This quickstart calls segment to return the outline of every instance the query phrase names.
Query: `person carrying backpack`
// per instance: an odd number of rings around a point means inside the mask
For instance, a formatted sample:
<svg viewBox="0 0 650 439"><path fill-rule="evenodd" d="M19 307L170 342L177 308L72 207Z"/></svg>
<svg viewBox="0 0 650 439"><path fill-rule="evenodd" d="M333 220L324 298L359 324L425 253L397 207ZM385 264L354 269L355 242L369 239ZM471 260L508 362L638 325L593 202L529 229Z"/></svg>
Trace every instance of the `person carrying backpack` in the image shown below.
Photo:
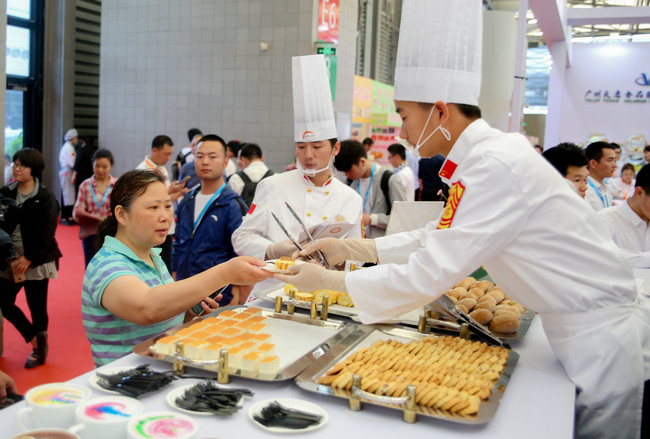
<svg viewBox="0 0 650 439"><path fill-rule="evenodd" d="M363 201L363 220L365 237L372 238L384 236L393 201L407 201L406 190L400 178L391 171L368 159L365 147L359 142L355 140L346 140L341 142L340 151L334 161L334 165L338 171L344 172L348 180L348 185L360 195Z"/></svg>
<svg viewBox="0 0 650 439"><path fill-rule="evenodd" d="M263 155L261 149L257 144L251 143L246 143L240 148L238 159L238 165L242 170L230 176L228 182L231 188L244 199L249 208L252 204L257 186L261 180L274 174L265 164Z"/></svg>

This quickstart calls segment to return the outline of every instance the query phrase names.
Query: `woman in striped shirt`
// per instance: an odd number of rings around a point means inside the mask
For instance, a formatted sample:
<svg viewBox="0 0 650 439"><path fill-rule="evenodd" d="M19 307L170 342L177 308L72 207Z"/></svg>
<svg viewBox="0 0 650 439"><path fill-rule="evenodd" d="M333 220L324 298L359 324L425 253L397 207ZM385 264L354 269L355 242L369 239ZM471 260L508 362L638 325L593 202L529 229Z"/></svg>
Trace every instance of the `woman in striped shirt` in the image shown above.
<svg viewBox="0 0 650 439"><path fill-rule="evenodd" d="M153 171L134 170L126 173L115 183L110 201L111 215L99 225L98 236L103 245L88 265L82 289L82 317L87 336L90 342L95 365L104 365L129 353L136 344L182 324L183 314L199 301L207 313L218 307L217 301L206 297L226 284L252 284L270 277L269 273L261 269L263 262L253 257L237 257L182 281L174 282L155 247L164 241L172 220L171 200L162 177Z"/></svg>

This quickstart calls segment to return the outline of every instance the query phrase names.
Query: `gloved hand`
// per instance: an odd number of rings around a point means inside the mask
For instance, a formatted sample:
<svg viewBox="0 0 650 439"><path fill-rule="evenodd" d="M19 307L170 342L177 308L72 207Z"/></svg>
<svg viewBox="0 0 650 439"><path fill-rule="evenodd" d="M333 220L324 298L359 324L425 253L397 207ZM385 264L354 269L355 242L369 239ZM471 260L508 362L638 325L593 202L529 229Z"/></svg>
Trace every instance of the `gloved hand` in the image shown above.
<svg viewBox="0 0 650 439"><path fill-rule="evenodd" d="M313 254L317 258L316 252L319 250L324 254L331 267L342 263L348 260L363 262L377 263L378 259L376 247L374 240L370 239L347 239L325 238L317 240L313 243L304 247L303 251L293 253L292 257L295 259L299 257L304 257L309 254Z"/></svg>
<svg viewBox="0 0 650 439"><path fill-rule="evenodd" d="M297 264L290 267L291 274L285 274L275 273L273 277L290 284L294 285L298 290L307 292L322 289L329 289L341 292L347 292L345 284L345 272L339 271L328 270L315 263L307 263L303 264Z"/></svg>
<svg viewBox="0 0 650 439"><path fill-rule="evenodd" d="M293 243L289 240L285 240L269 245L266 250L266 260L278 259L284 256L290 257L297 249Z"/></svg>

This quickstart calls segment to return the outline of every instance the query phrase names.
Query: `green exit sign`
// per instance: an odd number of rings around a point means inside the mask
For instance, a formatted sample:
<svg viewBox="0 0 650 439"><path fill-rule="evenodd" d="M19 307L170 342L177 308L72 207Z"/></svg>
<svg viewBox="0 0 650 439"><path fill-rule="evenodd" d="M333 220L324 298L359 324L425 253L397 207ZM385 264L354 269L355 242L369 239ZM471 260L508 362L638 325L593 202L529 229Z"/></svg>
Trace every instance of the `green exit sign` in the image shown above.
<svg viewBox="0 0 650 439"><path fill-rule="evenodd" d="M317 54L329 55L330 56L336 55L336 47L318 47L317 50Z"/></svg>

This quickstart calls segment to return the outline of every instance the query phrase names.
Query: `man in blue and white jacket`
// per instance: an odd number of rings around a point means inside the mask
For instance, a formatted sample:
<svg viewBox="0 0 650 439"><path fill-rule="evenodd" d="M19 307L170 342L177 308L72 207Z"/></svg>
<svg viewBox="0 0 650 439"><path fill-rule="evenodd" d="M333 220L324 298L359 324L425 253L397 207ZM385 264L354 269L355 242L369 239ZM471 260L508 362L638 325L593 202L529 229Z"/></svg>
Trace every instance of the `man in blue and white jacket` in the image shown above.
<svg viewBox="0 0 650 439"><path fill-rule="evenodd" d="M221 137L210 134L202 137L197 146L194 163L197 174L201 181L200 185L185 196L176 209L177 221L175 241L173 245L172 274L176 280L188 278L218 264L237 256L231 244L232 233L238 228L247 209L243 200L226 184L223 173L228 161L225 149L225 143ZM223 306L238 302L237 291L230 286L223 291L219 304Z"/></svg>

